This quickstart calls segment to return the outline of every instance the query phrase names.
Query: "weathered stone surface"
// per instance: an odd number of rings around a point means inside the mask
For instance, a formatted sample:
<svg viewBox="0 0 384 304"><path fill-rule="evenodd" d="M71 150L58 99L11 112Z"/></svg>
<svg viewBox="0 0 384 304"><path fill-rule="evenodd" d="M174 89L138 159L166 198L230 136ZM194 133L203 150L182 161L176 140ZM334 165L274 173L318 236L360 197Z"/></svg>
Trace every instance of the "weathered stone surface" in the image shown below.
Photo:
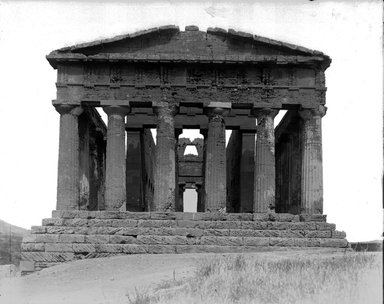
<svg viewBox="0 0 384 304"><path fill-rule="evenodd" d="M58 169L57 198L57 210L70 210L77 209L79 203L78 199L79 195L79 189L78 185L79 181L79 144L78 121L78 116L82 113L83 109L79 106L54 104L55 108L60 114L60 131L59 146Z"/></svg>
<svg viewBox="0 0 384 304"><path fill-rule="evenodd" d="M331 231L325 230L320 230L322 231L315 230L317 231L306 231L305 236L305 237L310 238L330 238L331 236Z"/></svg>
<svg viewBox="0 0 384 304"><path fill-rule="evenodd" d="M62 226L64 224L65 220L60 218L46 218L48 219L43 219L42 221L42 225L45 226Z"/></svg>
<svg viewBox="0 0 384 304"><path fill-rule="evenodd" d="M303 140L302 173L301 196L301 206L304 213L315 214L322 214L323 210L323 177L322 154L322 137L321 118L326 114L326 107L320 105L315 109L305 109L300 111L299 113L303 121Z"/></svg>
<svg viewBox="0 0 384 304"><path fill-rule="evenodd" d="M176 202L175 201L176 173L176 162L175 164L176 153L175 149L176 145L174 119L177 109L174 103L163 102L157 105L156 110L157 117L156 154L155 180L154 193L154 205L155 211L160 211L164 212L169 211L175 211Z"/></svg>
<svg viewBox="0 0 384 304"><path fill-rule="evenodd" d="M21 246L21 251L28 252L30 251L34 252L45 251L45 247L44 243L22 243Z"/></svg>
<svg viewBox="0 0 384 304"><path fill-rule="evenodd" d="M147 253L160 254L169 254L176 253L176 246L174 245L147 245L146 247Z"/></svg>
<svg viewBox="0 0 384 304"><path fill-rule="evenodd" d="M110 104L104 104L103 110L107 113L108 117L107 143L106 156L106 171L105 194L105 206L106 210L119 210L124 205L125 207L126 197L126 177L125 154L125 117L130 111L130 106L118 106Z"/></svg>
<svg viewBox="0 0 384 304"><path fill-rule="evenodd" d="M96 251L96 250L95 246L97 245L91 244L82 243L80 244L73 244L72 248L75 253L91 253Z"/></svg>
<svg viewBox="0 0 384 304"><path fill-rule="evenodd" d="M334 239L330 238L328 239L321 239L319 240L321 248L322 247L333 247L344 248L348 246L348 241L344 239Z"/></svg>
<svg viewBox="0 0 384 304"><path fill-rule="evenodd" d="M34 234L46 233L46 227L40 226L32 226L31 229L31 233Z"/></svg>
<svg viewBox="0 0 384 304"><path fill-rule="evenodd" d="M137 241L136 237L130 236L114 235L109 237L109 243L124 244L136 244L137 242Z"/></svg>
<svg viewBox="0 0 384 304"><path fill-rule="evenodd" d="M285 247L290 246L294 246L294 239L292 238L283 238L273 237L269 239L269 245L272 246L281 246Z"/></svg>
<svg viewBox="0 0 384 304"><path fill-rule="evenodd" d="M300 221L303 222L308 222L310 221L315 222L326 222L326 215L320 214L300 214Z"/></svg>
<svg viewBox="0 0 384 304"><path fill-rule="evenodd" d="M270 238L266 238L260 237L261 238L248 237L244 237L243 240L243 244L246 246L269 246L270 240Z"/></svg>
<svg viewBox="0 0 384 304"><path fill-rule="evenodd" d="M31 234L23 237L23 243L32 243L36 242L45 243L54 243L59 241L59 235L38 234Z"/></svg>
<svg viewBox="0 0 384 304"><path fill-rule="evenodd" d="M74 259L74 254L69 252L22 252L21 254L22 260L28 261L43 262L63 262L70 261Z"/></svg>
<svg viewBox="0 0 384 304"><path fill-rule="evenodd" d="M85 242L86 238L86 236L85 235L77 234L60 234L58 240L58 242L69 243L81 243Z"/></svg>
<svg viewBox="0 0 384 304"><path fill-rule="evenodd" d="M332 231L336 229L336 225L335 224L327 223L316 223L316 229L319 230L332 230Z"/></svg>
<svg viewBox="0 0 384 304"><path fill-rule="evenodd" d="M275 149L274 126L274 118L277 114L279 110L272 109L260 109L255 111L255 115L257 119L257 130L255 154L254 188L254 212L263 213L275 209Z"/></svg>
<svg viewBox="0 0 384 304"><path fill-rule="evenodd" d="M73 248L71 243L46 243L45 246L45 251L48 252L73 252Z"/></svg>
<svg viewBox="0 0 384 304"><path fill-rule="evenodd" d="M205 139L205 177L204 182L205 212L220 212L225 213L226 203L226 162L225 139L225 126L223 117L226 112L225 110L231 107L230 103L222 103L223 105L219 107L213 105L208 108L208 127L207 136Z"/></svg>
<svg viewBox="0 0 384 304"><path fill-rule="evenodd" d="M109 243L110 241L110 236L108 235L86 235L85 238L85 242L87 243L96 244L100 244Z"/></svg>
<svg viewBox="0 0 384 304"><path fill-rule="evenodd" d="M294 240L294 246L301 247L318 247L320 246L320 242L319 239L315 238L297 238L295 239Z"/></svg>
<svg viewBox="0 0 384 304"><path fill-rule="evenodd" d="M344 231L340 231L335 230L331 231L332 235L332 238L339 238L341 239L346 238L346 233Z"/></svg>

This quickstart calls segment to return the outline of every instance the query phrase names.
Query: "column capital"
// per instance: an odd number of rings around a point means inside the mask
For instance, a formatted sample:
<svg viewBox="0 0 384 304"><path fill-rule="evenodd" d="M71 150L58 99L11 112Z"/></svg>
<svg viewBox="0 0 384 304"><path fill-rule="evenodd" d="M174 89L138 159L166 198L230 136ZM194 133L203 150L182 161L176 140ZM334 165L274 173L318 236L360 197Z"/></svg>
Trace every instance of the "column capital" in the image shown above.
<svg viewBox="0 0 384 304"><path fill-rule="evenodd" d="M320 105L316 108L307 109L303 109L299 110L299 114L302 119L304 120L308 120L313 118L314 117L323 117L326 113L327 109L328 108L322 105Z"/></svg>
<svg viewBox="0 0 384 304"><path fill-rule="evenodd" d="M227 102L210 102L204 109L205 114L207 115L210 120L216 118L214 117L221 119L225 116L229 114L231 107L231 103Z"/></svg>
<svg viewBox="0 0 384 304"><path fill-rule="evenodd" d="M119 106L109 105L107 106L103 106L103 109L105 113L109 116L110 115L118 115L125 116L130 113L131 108L129 107L131 106Z"/></svg>
<svg viewBox="0 0 384 304"><path fill-rule="evenodd" d="M54 106L57 112L61 114L61 115L68 114L75 116L78 116L82 114L83 112L83 108L77 105L61 104L54 104Z"/></svg>
<svg viewBox="0 0 384 304"><path fill-rule="evenodd" d="M253 115L258 119L259 119L266 116L273 118L279 113L279 109L269 108L253 108L251 111L252 115Z"/></svg>

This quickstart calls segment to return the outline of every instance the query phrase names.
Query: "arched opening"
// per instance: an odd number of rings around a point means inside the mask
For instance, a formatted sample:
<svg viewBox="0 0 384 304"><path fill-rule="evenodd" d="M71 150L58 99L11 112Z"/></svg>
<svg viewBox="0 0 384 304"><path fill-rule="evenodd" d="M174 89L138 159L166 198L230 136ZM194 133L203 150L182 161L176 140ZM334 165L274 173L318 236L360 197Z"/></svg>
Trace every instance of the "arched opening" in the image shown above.
<svg viewBox="0 0 384 304"><path fill-rule="evenodd" d="M197 191L194 189L186 189L183 194L183 211L186 212L197 212L197 204L198 198Z"/></svg>

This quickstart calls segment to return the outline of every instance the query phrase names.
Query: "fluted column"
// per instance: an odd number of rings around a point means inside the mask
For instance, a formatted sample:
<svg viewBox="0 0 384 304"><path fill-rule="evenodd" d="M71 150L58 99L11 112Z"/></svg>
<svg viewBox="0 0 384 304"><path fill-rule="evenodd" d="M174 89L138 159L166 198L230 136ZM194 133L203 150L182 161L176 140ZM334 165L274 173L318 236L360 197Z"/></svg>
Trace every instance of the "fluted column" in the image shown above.
<svg viewBox="0 0 384 304"><path fill-rule="evenodd" d="M129 113L130 109L128 106L104 106L103 109L108 116L107 144L106 147L106 170L105 193L105 210L119 210L126 203L126 173L125 150L125 116Z"/></svg>
<svg viewBox="0 0 384 304"><path fill-rule="evenodd" d="M174 116L177 110L176 106L163 102L165 103L158 104L155 109L157 116L156 159L155 184L154 195L154 203L155 211L175 211L176 197L175 189L176 185L176 174L175 159L176 155L175 152L176 144L174 122Z"/></svg>
<svg viewBox="0 0 384 304"><path fill-rule="evenodd" d="M224 116L228 110L220 107L208 108L207 112L208 116L208 124L207 137L205 140L206 151L205 152L205 178L204 197L205 201L204 208L205 212L218 212L216 211L225 212L226 210L226 170L225 129Z"/></svg>
<svg viewBox="0 0 384 304"><path fill-rule="evenodd" d="M271 109L261 109L259 110L254 110L254 114L257 119L257 129L255 153L254 198L254 212L261 213L267 212L275 209L275 148L274 125L274 118L277 114L279 110Z"/></svg>
<svg viewBox="0 0 384 304"><path fill-rule="evenodd" d="M83 112L82 107L70 105L55 105L56 110L60 113L60 127L58 169L57 198L56 210L74 210L79 209L79 143L78 120L78 116Z"/></svg>
<svg viewBox="0 0 384 304"><path fill-rule="evenodd" d="M323 178L322 155L322 137L321 118L326 114L326 107L321 105L316 109L307 109L299 111L299 113L303 121L302 138L302 170L301 193L301 212L309 214L323 214Z"/></svg>

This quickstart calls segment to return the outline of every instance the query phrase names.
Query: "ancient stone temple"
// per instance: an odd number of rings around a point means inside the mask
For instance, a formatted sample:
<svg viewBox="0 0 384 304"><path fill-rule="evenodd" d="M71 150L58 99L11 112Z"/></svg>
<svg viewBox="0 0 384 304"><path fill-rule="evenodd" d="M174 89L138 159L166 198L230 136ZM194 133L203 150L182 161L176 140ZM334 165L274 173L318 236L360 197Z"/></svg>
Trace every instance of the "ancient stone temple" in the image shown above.
<svg viewBox="0 0 384 304"><path fill-rule="evenodd" d="M348 244L344 232L335 231L335 225L327 223L323 210L322 144L322 118L325 114L325 72L332 60L320 52L242 32L212 28L202 31L195 26L187 26L183 32L177 26L165 26L136 33L64 48L51 52L47 58L52 67L57 70L57 95L52 104L60 116L57 204L52 218L42 220L44 225L32 228L32 234L24 239L22 250L24 271L33 271L59 263L77 259L136 253L236 252L293 247L323 247L346 248ZM197 193L196 213L183 212L183 191L194 188ZM184 129L198 129L204 138L192 140L179 136ZM278 126L274 128L274 120L279 111L287 111ZM197 155L184 154L186 146L194 146ZM105 125L98 111L106 112L109 122ZM226 146L225 130L233 130ZM156 129L156 141L149 129Z"/></svg>

